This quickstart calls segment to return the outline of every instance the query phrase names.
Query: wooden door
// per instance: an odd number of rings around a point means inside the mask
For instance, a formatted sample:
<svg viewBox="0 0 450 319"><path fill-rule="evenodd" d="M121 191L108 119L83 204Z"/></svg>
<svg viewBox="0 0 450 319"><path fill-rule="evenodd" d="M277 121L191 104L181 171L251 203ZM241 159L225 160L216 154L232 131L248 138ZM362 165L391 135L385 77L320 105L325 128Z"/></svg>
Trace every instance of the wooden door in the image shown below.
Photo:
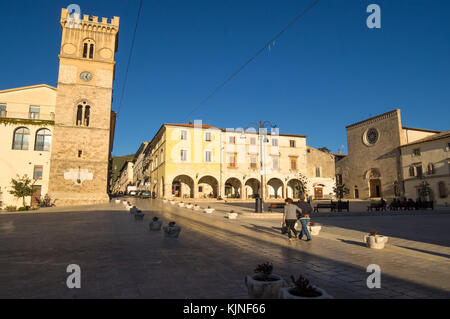
<svg viewBox="0 0 450 319"><path fill-rule="evenodd" d="M317 198L323 198L323 188L317 187L315 187L314 190L314 197Z"/></svg>
<svg viewBox="0 0 450 319"><path fill-rule="evenodd" d="M31 198L31 206L38 206L39 203L41 198L41 186L33 186L33 194Z"/></svg>

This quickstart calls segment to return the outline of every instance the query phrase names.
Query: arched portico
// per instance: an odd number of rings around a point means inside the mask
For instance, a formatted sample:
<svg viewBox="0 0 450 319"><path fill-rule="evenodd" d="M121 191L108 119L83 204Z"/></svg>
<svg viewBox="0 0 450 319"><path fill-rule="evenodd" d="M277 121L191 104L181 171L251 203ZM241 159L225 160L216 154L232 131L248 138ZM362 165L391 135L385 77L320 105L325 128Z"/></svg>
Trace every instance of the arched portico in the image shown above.
<svg viewBox="0 0 450 319"><path fill-rule="evenodd" d="M255 178L249 178L245 183L245 197L243 198L252 198L256 195L260 193L260 181Z"/></svg>
<svg viewBox="0 0 450 319"><path fill-rule="evenodd" d="M218 194L218 181L215 177L208 175L207 175L200 178L197 185L198 189L198 197L201 198L216 198Z"/></svg>
<svg viewBox="0 0 450 319"><path fill-rule="evenodd" d="M176 177L175 177L172 182L172 196L176 197L187 198L193 198L194 196L194 180L190 177L187 175L180 175Z"/></svg>
<svg viewBox="0 0 450 319"><path fill-rule="evenodd" d="M299 179L292 179L288 181L287 186L287 197L294 199L298 199L303 194L303 190L302 183Z"/></svg>
<svg viewBox="0 0 450 319"><path fill-rule="evenodd" d="M232 177L226 180L225 185L225 196L229 198L241 198L242 192L242 184L240 180L236 178Z"/></svg>
<svg viewBox="0 0 450 319"><path fill-rule="evenodd" d="M277 178L272 178L267 182L267 186L268 192L267 191L268 198L282 198L284 197L283 190L284 186L283 181Z"/></svg>

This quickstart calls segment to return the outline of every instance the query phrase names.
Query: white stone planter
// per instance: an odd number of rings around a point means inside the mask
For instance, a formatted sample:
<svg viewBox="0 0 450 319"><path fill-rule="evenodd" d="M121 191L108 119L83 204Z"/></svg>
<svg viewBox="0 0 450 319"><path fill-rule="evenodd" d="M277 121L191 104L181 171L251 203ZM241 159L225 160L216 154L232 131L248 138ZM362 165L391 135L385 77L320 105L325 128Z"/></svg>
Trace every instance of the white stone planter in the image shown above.
<svg viewBox="0 0 450 319"><path fill-rule="evenodd" d="M161 200L164 202L162 203L167 203L169 201L166 199Z"/></svg>
<svg viewBox="0 0 450 319"><path fill-rule="evenodd" d="M197 204L197 206L195 206L194 205L193 210L197 211L201 209L200 208Z"/></svg>
<svg viewBox="0 0 450 319"><path fill-rule="evenodd" d="M317 225L313 226L308 226L308 229L311 235L314 236L318 236L322 227L320 225Z"/></svg>
<svg viewBox="0 0 450 319"><path fill-rule="evenodd" d="M158 221L160 220L156 221L151 221L149 224L149 229L152 231L160 231L162 227L162 221Z"/></svg>
<svg viewBox="0 0 450 319"><path fill-rule="evenodd" d="M205 210L204 208L204 213L210 214L214 212L215 209L211 208L206 208Z"/></svg>
<svg viewBox="0 0 450 319"><path fill-rule="evenodd" d="M128 202L124 200L121 202L125 205L129 204L128 203Z"/></svg>
<svg viewBox="0 0 450 319"><path fill-rule="evenodd" d="M121 200L115 200L116 205L117 204L120 204L121 202Z"/></svg>
<svg viewBox="0 0 450 319"><path fill-rule="evenodd" d="M388 240L388 237L386 236L377 235L373 236L367 235L365 237L364 235L364 240L368 248L377 249L383 249Z"/></svg>
<svg viewBox="0 0 450 319"><path fill-rule="evenodd" d="M187 204L186 203L185 208L190 209L194 208L193 207L193 205L191 204Z"/></svg>
<svg viewBox="0 0 450 319"><path fill-rule="evenodd" d="M170 201L170 202L171 205L175 205L177 203L174 201Z"/></svg>
<svg viewBox="0 0 450 319"><path fill-rule="evenodd" d="M139 211L138 210L137 208L132 206L128 206L128 208L130 212L130 214L135 214Z"/></svg>
<svg viewBox="0 0 450 319"><path fill-rule="evenodd" d="M333 299L333 297L327 294L324 290L317 287L314 287L317 291L321 293L321 296L315 297L303 297L294 295L290 293L290 290L294 288L292 287L284 287L286 288L281 288L279 292L279 299Z"/></svg>
<svg viewBox="0 0 450 319"><path fill-rule="evenodd" d="M178 204L179 207L184 207L185 205L185 204L181 202L179 203Z"/></svg>
<svg viewBox="0 0 450 319"><path fill-rule="evenodd" d="M166 237L173 238L178 238L181 231L181 227L179 226L172 226L174 227L169 226L165 226L164 228L163 226L164 232Z"/></svg>
<svg viewBox="0 0 450 319"><path fill-rule="evenodd" d="M227 215L228 219L237 219L238 215L237 213L228 213Z"/></svg>
<svg viewBox="0 0 450 319"><path fill-rule="evenodd" d="M247 275L245 278L245 282L248 292L249 298L254 299L276 299L279 297L280 289L286 286L286 281L280 276L276 275L272 275L269 277L276 279L275 281L262 281L253 279L259 275Z"/></svg>

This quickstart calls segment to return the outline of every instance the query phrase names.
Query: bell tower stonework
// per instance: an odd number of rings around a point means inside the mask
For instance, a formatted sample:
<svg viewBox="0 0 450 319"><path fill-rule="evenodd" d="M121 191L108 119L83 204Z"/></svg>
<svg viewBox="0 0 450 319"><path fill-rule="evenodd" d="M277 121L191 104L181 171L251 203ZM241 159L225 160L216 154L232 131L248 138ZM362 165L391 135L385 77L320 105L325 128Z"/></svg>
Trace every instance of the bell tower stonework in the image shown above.
<svg viewBox="0 0 450 319"><path fill-rule="evenodd" d="M109 198L107 193L108 183L108 169L114 134L115 114L111 109L115 65L114 56L117 50L119 25L119 18L115 17L111 20L85 15L81 17L75 14L72 18L67 9L62 9L61 20L62 33L61 50L59 56L60 61L55 112L55 122L50 167L49 194L52 199L56 199L56 206L93 204L108 202Z"/></svg>

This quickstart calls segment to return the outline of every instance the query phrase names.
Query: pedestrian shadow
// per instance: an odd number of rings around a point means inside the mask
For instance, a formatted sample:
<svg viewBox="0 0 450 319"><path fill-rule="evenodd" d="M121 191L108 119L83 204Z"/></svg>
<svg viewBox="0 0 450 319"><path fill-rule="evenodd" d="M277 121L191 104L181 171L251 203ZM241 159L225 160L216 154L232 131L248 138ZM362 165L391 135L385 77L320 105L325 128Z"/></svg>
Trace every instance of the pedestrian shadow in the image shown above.
<svg viewBox="0 0 450 319"><path fill-rule="evenodd" d="M343 243L354 245L365 247L366 247L366 244L359 242L350 240L340 239L336 239L339 240Z"/></svg>
<svg viewBox="0 0 450 319"><path fill-rule="evenodd" d="M281 232L281 227L269 227L252 224L250 225L252 226L242 225L242 226L247 229L253 231L262 232L273 235L271 234L283 235Z"/></svg>
<svg viewBox="0 0 450 319"><path fill-rule="evenodd" d="M424 250L416 248L408 247L404 246L394 245L394 246L402 248L416 251L428 254L442 257L450 259L450 255L436 252L432 251Z"/></svg>

